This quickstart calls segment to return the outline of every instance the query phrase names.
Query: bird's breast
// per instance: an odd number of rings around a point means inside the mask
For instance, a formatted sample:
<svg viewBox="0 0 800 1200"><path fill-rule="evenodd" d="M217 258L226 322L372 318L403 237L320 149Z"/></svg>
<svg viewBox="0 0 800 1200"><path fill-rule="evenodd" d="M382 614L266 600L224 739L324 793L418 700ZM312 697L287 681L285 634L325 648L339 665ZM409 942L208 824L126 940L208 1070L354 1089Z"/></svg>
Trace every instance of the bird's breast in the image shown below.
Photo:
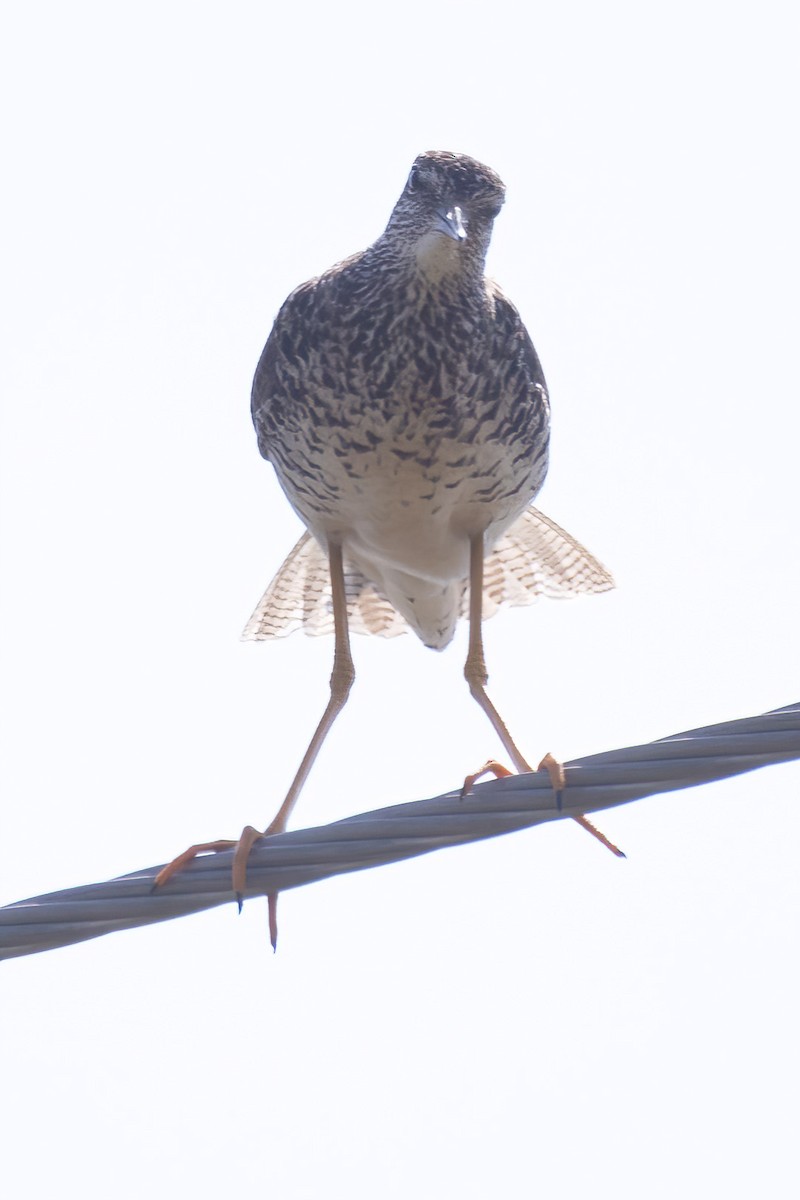
<svg viewBox="0 0 800 1200"><path fill-rule="evenodd" d="M415 298L390 297L391 302L341 304L307 314L307 324L295 320L292 337L277 335L273 385L257 412L259 431L286 494L305 523L318 537L338 537L357 555L435 580L451 580L465 577L469 538L480 531L498 537L535 496L547 472L548 408L543 381L532 376L514 329L496 324L491 305L443 305L425 291Z"/></svg>

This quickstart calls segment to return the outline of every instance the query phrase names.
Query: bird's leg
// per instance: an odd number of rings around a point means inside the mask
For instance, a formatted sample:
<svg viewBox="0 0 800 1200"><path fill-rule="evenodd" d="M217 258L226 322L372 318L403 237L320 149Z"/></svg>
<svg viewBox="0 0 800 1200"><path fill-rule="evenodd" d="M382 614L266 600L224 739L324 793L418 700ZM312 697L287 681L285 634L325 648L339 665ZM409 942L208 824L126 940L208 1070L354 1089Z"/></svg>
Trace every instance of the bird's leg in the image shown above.
<svg viewBox="0 0 800 1200"><path fill-rule="evenodd" d="M484 690L488 679L483 646L482 629L484 546L483 533L470 539L469 614L469 644L464 673L472 695L488 717L517 770L522 773L533 772L532 768L518 749L499 713ZM566 785L564 767L548 752L537 769L547 769L560 807L561 793ZM511 773L494 760L489 760L480 770L466 778L462 795L469 791L477 778L488 772L500 777ZM626 856L582 815L571 817L618 857Z"/></svg>
<svg viewBox="0 0 800 1200"><path fill-rule="evenodd" d="M464 673L472 695L486 714L518 771L525 773L533 772L533 768L521 754L500 715L484 689L488 679L483 646L482 628L484 545L484 537L480 534L470 539L469 614L469 644ZM487 770L494 771L494 760L490 760L472 780Z"/></svg>
<svg viewBox="0 0 800 1200"><path fill-rule="evenodd" d="M282 804L269 826L262 833L251 826L245 827L238 841L221 841L193 846L164 867L156 878L154 888L162 885L199 853L235 846L232 873L233 888L240 908L246 884L246 872L248 856L255 842L263 837L283 832L309 773L328 733L347 700L355 675L350 648L342 546L331 542L329 546L329 564L331 577L335 640L334 664L330 682L330 699ZM271 941L274 949L277 939L277 892L268 896Z"/></svg>
<svg viewBox="0 0 800 1200"><path fill-rule="evenodd" d="M355 675L350 646L342 546L338 544L331 544L329 548L329 564L332 587L332 600L334 623L334 660L330 683L330 699L284 800L280 808L262 836L283 832L317 756L336 718L346 704Z"/></svg>
<svg viewBox="0 0 800 1200"><path fill-rule="evenodd" d="M334 722L346 703L355 675L350 646L342 545L329 543L329 566L331 578L335 644L333 669L330 680L330 699L282 804L263 834L250 826L244 829L236 848L233 864L233 887L241 907L246 878L247 859L254 843L262 837L284 832L290 816L320 750ZM268 897L270 938L274 950L277 942L277 893L270 893Z"/></svg>

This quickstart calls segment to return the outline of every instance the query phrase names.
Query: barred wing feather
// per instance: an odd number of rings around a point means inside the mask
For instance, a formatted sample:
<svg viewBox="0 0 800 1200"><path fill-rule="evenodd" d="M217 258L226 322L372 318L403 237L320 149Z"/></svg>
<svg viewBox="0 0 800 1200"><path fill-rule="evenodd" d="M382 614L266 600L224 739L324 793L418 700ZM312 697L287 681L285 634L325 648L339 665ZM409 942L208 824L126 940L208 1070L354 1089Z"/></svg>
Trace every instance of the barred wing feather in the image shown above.
<svg viewBox="0 0 800 1200"><path fill-rule="evenodd" d="M334 633L332 594L327 554L307 531L296 544L263 595L242 634L244 640L262 641L287 635L299 627L312 636ZM345 585L348 604L349 627L351 632L391 637L407 631L407 624L392 606L358 570L345 563Z"/></svg>
<svg viewBox="0 0 800 1200"><path fill-rule="evenodd" d="M579 542L539 510L530 506L505 534L484 561L484 581L483 618L487 619L504 606L520 606L532 603L540 596L567 598L581 594L600 593L614 588L614 580L606 568ZM462 601L461 615L466 616L468 611L466 595Z"/></svg>
<svg viewBox="0 0 800 1200"><path fill-rule="evenodd" d="M509 529L486 558L484 572L483 618L488 619L502 607L528 605L542 595L553 598L604 592L614 587L612 575L578 541L531 505ZM311 534L305 533L289 554L259 602L241 636L246 640L262 641L284 636L301 627L309 636L333 633L332 598L327 556ZM350 632L391 637L409 630L405 621L362 573L345 562L345 581ZM467 584L465 580L460 615L468 614Z"/></svg>

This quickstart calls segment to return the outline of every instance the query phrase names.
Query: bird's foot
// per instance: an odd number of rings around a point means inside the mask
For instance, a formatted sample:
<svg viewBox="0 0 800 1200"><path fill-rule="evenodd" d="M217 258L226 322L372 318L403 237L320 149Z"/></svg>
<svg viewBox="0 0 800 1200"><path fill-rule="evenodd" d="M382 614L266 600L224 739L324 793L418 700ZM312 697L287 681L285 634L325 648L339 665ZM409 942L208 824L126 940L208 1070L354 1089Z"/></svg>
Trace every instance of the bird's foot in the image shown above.
<svg viewBox="0 0 800 1200"><path fill-rule="evenodd" d="M245 827L239 839L221 839L211 842L195 844L166 864L158 873L153 884L153 891L162 887L195 858L201 855L235 848L232 867L232 885L239 911L242 910L246 885L247 863L251 851L255 842L274 833L283 832L282 828L271 826L265 831L260 831L251 826ZM274 951L277 944L277 893L269 893L268 898L268 906L270 941Z"/></svg>
<svg viewBox="0 0 800 1200"><path fill-rule="evenodd" d="M557 806L560 812L563 806L563 792L566 787L566 774L563 764L554 757L551 753L547 752L539 763L537 770L546 770L550 778L556 797Z"/></svg>
<svg viewBox="0 0 800 1200"><path fill-rule="evenodd" d="M510 776L513 772L495 759L491 759L486 761L480 769L466 776L459 798L463 799L471 792L476 782L485 776L490 774L497 778Z"/></svg>
<svg viewBox="0 0 800 1200"><path fill-rule="evenodd" d="M162 868L157 874L152 887L153 891L163 886L191 861L197 857L207 853L216 852L232 848L238 844L236 840L226 839L221 839L211 842L196 844L177 856Z"/></svg>
<svg viewBox="0 0 800 1200"><path fill-rule="evenodd" d="M626 858L625 853L612 842L583 815L572 815L571 818L576 822L616 856L620 858Z"/></svg>
<svg viewBox="0 0 800 1200"><path fill-rule="evenodd" d="M470 793L475 783L483 777L490 774L497 778L507 777L513 774L511 770L496 760L490 759L477 771L469 775L465 778L461 793L462 799ZM566 785L566 778L563 766L554 756L549 753L544 756L536 770L547 770L556 795L559 811L561 808L561 793Z"/></svg>
<svg viewBox="0 0 800 1200"><path fill-rule="evenodd" d="M245 827L236 846L232 871L233 885L240 913L243 906L247 863L251 849L256 841L285 831L285 822L275 819L265 831L261 832L250 826ZM273 952L276 952L278 935L277 916L278 892L268 893L268 920L270 940Z"/></svg>
<svg viewBox="0 0 800 1200"><path fill-rule="evenodd" d="M565 767L549 752L542 758L537 770L547 770L555 795L557 807L560 812L563 808L563 792L567 785ZM495 759L490 759L477 771L466 777L460 794L462 799L470 793L475 783L489 773L497 778L509 777L513 772ZM621 859L627 856L583 815L574 815L570 814L571 818L615 855Z"/></svg>

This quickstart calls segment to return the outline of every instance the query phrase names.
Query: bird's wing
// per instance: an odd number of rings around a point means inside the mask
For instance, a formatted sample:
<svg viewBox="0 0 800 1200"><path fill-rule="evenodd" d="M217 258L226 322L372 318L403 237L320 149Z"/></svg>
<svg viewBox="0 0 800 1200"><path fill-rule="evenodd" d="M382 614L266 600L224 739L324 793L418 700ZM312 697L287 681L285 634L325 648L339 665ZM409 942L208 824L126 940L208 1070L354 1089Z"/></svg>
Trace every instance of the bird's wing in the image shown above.
<svg viewBox="0 0 800 1200"><path fill-rule="evenodd" d="M483 619L491 617L502 606L528 605L541 595L553 598L564 598L579 594L601 593L614 587L614 580L606 568L578 541L535 507L530 506L502 537L484 561ZM461 615L467 615L469 601L464 595Z"/></svg>
<svg viewBox="0 0 800 1200"><path fill-rule="evenodd" d="M517 354L528 384L538 387L546 408L549 415L549 402L546 382L539 358L529 334L517 309L495 281L487 280L487 289L494 307L496 328L507 341L503 356L506 361L513 362Z"/></svg>
<svg viewBox="0 0 800 1200"><path fill-rule="evenodd" d="M301 627L306 634L314 636L334 632L330 574L326 553L307 531L291 551L259 602L242 634L244 640L262 641L284 636ZM405 632L408 628L404 620L391 605L360 572L345 562L345 582L350 632L390 637Z"/></svg>
<svg viewBox="0 0 800 1200"><path fill-rule="evenodd" d="M336 292L343 268L357 261L364 253L360 252L341 262L321 276L313 278L295 288L281 307L257 365L251 392L251 411L261 455L269 461L274 461L273 433L276 428L299 425L307 433L314 429L313 392L309 395L306 386L306 375L310 358L319 347L319 339L309 335L309 330L316 329L319 335L320 320L336 311Z"/></svg>
<svg viewBox="0 0 800 1200"><path fill-rule="evenodd" d="M607 591L614 587L613 577L575 538L531 505L491 550L484 563L483 618L488 619L503 607L532 604L539 596L561 598ZM307 531L295 545L262 597L243 632L243 640L262 641L284 636L299 628L311 636L333 633L333 610L327 554ZM360 571L345 562L345 582L350 632L391 637L408 631L408 625L390 603ZM467 585L465 580L459 615L468 616Z"/></svg>

